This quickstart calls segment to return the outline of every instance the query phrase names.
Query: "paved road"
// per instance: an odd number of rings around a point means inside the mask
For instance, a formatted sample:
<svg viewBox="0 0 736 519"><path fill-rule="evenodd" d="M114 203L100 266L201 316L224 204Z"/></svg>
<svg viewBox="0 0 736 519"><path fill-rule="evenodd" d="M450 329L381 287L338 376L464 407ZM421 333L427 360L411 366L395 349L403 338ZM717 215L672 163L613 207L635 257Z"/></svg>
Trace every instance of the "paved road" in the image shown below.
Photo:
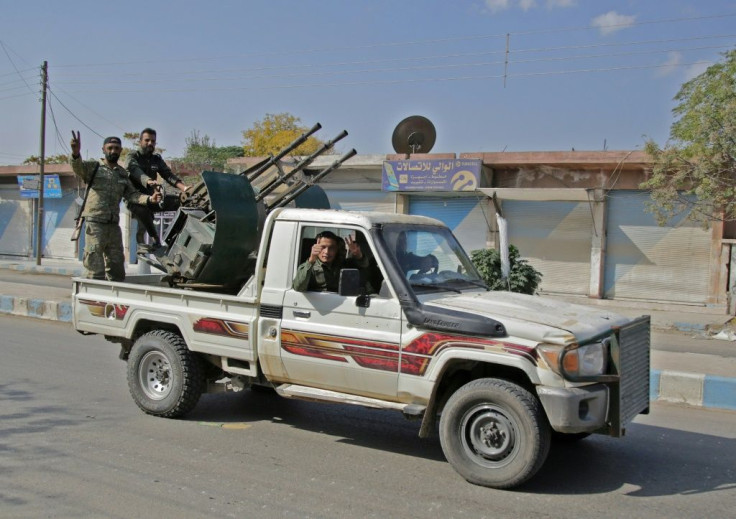
<svg viewBox="0 0 736 519"><path fill-rule="evenodd" d="M591 438L573 445L556 445L538 476L517 491L496 491L464 483L444 460L437 438L417 439L418 425L390 412L286 400L273 395L249 392L205 396L186 420L153 419L137 410L127 391L123 363L117 359L117 349L100 338L79 336L68 324L0 316L0 402L0 517L482 517L732 517L736 501L736 413L655 404L652 415L637 418L624 439Z"/></svg>

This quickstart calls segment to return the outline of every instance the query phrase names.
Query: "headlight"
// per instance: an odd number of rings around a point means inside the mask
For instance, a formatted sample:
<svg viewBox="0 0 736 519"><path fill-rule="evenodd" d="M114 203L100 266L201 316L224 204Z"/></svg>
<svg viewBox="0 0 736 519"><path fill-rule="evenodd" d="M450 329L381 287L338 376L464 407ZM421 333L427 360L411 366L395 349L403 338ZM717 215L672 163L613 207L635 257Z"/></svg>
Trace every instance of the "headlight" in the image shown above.
<svg viewBox="0 0 736 519"><path fill-rule="evenodd" d="M561 366L565 376L572 378L577 378L595 376L605 374L607 367L608 347L610 340L606 339L601 342L590 344L574 349L564 351L562 355Z"/></svg>

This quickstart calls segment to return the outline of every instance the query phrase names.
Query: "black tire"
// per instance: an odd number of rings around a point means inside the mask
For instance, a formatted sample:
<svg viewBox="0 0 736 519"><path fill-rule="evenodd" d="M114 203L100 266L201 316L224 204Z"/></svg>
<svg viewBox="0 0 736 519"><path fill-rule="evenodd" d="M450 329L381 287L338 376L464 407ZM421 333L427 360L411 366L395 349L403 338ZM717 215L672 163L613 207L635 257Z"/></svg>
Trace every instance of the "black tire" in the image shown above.
<svg viewBox="0 0 736 519"><path fill-rule="evenodd" d="M554 442L567 443L572 443L580 441L590 436L593 433L588 433L584 432L580 433L563 433L555 431L552 431L552 439Z"/></svg>
<svg viewBox="0 0 736 519"><path fill-rule="evenodd" d="M154 330L140 337L134 344L129 355L127 367L127 379L130 392L138 407L148 414L169 418L181 417L193 409L197 403L204 389L205 380L203 367L199 358L188 349L184 340L177 334L161 330Z"/></svg>
<svg viewBox="0 0 736 519"><path fill-rule="evenodd" d="M531 478L542 466L548 454L550 445L550 430L540 403L529 391L513 383L497 379L486 378L472 381L459 388L447 402L440 419L440 440L446 458L456 471L469 482L483 486L502 489L517 486Z"/></svg>

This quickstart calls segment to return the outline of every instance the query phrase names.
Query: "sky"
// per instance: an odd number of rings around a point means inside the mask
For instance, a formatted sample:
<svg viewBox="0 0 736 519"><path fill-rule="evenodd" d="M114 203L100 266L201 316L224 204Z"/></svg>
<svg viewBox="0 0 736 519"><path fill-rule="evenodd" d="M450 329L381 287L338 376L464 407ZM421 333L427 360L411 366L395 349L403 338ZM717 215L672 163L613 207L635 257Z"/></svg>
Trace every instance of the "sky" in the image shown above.
<svg viewBox="0 0 736 519"><path fill-rule="evenodd" d="M41 64L47 60L49 84L45 139L46 155L67 153L72 129L81 131L83 155L99 157L103 137L155 127L165 158L181 157L193 132L209 136L219 146L242 145L244 132L267 114L291 113L307 128L318 122L324 127L315 136L327 141L344 129L350 133L338 146L339 153L354 147L361 154L393 154L392 134L399 121L416 114L429 118L436 129L435 153L640 149L649 137L662 145L668 138L675 96L683 82L698 75L736 45L736 1L714 0L247 0L174 1L0 0L0 165L20 164L27 157L41 153Z"/></svg>

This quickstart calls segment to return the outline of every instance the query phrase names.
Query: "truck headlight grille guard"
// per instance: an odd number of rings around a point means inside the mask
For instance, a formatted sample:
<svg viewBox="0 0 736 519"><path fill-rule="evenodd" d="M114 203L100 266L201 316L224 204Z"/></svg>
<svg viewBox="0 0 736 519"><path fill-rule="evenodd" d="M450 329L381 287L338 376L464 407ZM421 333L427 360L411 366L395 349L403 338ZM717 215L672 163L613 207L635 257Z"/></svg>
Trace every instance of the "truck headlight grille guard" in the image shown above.
<svg viewBox="0 0 736 519"><path fill-rule="evenodd" d="M573 382L582 382L605 383L609 389L609 409L605 433L615 437L623 436L626 426L637 414L648 413L650 401L650 316L643 316L624 325L613 329L613 334L604 339L579 346L575 345L565 348L555 345L540 344L536 350L554 372ZM607 348L607 367L598 375L592 375L590 371L597 371L600 367L598 353Z"/></svg>
<svg viewBox="0 0 736 519"><path fill-rule="evenodd" d="M616 344L612 347L611 356L616 370L620 377L617 389L617 398L612 400L612 404L619 407L620 424L618 424L620 430L638 414L643 413L648 413L650 392L650 316L644 316L621 327L616 330Z"/></svg>

